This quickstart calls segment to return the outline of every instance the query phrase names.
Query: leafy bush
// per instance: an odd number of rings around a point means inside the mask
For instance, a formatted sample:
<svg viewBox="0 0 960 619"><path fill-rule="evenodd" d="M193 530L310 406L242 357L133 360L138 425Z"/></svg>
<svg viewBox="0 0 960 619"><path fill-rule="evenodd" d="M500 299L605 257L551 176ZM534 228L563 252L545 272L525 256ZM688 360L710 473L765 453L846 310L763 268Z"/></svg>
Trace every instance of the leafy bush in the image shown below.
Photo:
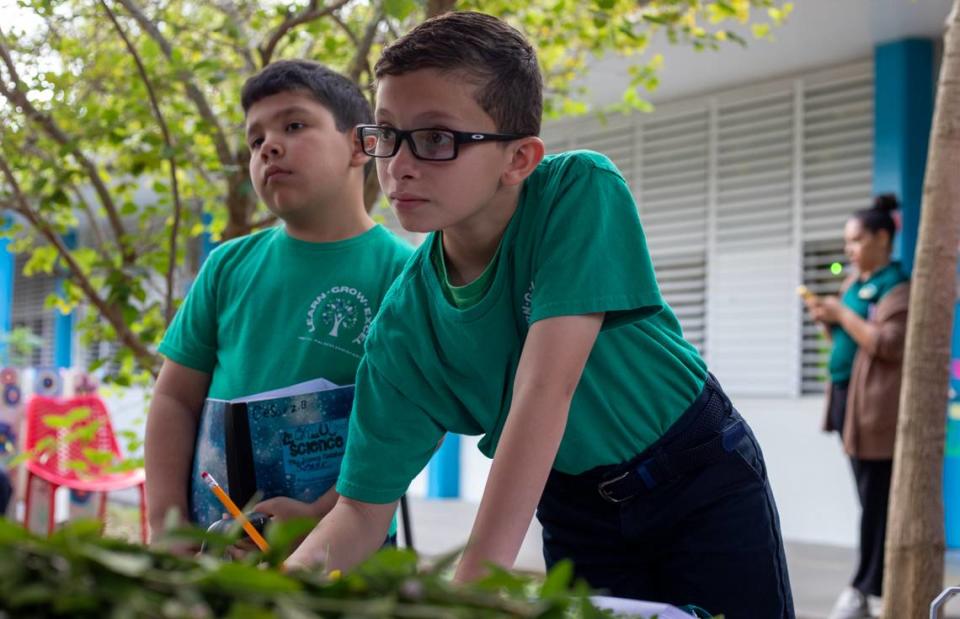
<svg viewBox="0 0 960 619"><path fill-rule="evenodd" d="M29 533L16 523L0 520L0 618L14 617L47 618L167 618L306 619L311 617L436 619L489 618L588 619L611 616L590 605L586 584L571 584L572 569L569 563L559 564L545 579L499 570L469 586L455 585L445 576L456 557L447 557L427 569L419 569L417 556L410 550L385 549L342 578L333 579L316 571L282 572L278 567L293 541L303 535L310 523L294 522L268 528L267 536L272 548L266 555L252 555L234 563L216 558L237 536L219 536L188 530L177 531L177 536L207 543L212 553L189 558L103 536L98 521L73 522L47 539Z"/></svg>

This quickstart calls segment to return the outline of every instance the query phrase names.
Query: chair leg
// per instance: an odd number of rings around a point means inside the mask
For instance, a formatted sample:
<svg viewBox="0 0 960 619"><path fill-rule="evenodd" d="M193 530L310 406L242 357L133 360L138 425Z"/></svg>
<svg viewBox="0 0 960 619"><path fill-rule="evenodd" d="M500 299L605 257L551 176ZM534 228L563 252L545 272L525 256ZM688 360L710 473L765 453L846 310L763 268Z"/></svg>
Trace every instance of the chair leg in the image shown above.
<svg viewBox="0 0 960 619"><path fill-rule="evenodd" d="M55 526L55 511L56 505L55 503L57 491L60 487L49 483L50 488L49 497L48 529L47 533L48 537L54 532Z"/></svg>
<svg viewBox="0 0 960 619"><path fill-rule="evenodd" d="M98 518L101 523L101 534L105 533L107 518L107 501L108 493L105 491L99 493L100 497L99 499Z"/></svg>
<svg viewBox="0 0 960 619"><path fill-rule="evenodd" d="M33 481L34 477L32 473L28 471L27 474L27 478L25 494L25 500L24 519L23 523L25 529L30 530L29 526L31 513L32 491Z"/></svg>
<svg viewBox="0 0 960 619"><path fill-rule="evenodd" d="M406 495L404 493L400 499L401 516L403 528L405 544L405 547L411 550L415 550L412 534L412 524L410 520L409 509Z"/></svg>
<svg viewBox="0 0 960 619"><path fill-rule="evenodd" d="M140 513L141 535L141 540L143 544L147 543L148 534L147 511L145 492L145 483L139 483L140 503Z"/></svg>

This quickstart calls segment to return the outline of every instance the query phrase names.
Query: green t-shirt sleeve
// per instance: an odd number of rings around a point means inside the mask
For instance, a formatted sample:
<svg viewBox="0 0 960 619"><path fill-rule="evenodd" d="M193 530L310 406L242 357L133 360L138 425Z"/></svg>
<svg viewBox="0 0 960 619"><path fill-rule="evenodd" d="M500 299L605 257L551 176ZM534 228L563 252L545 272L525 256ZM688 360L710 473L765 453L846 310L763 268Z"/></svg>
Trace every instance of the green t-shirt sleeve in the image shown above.
<svg viewBox="0 0 960 619"><path fill-rule="evenodd" d="M184 301L178 310L166 332L158 350L164 356L177 363L202 372L213 373L217 359L217 313L215 287L218 260L215 252L205 262L193 283Z"/></svg>
<svg viewBox="0 0 960 619"><path fill-rule="evenodd" d="M358 368L353 410L350 420L346 450L336 491L349 498L370 503L390 503L405 493L410 483L429 461L445 431L421 408L412 402L369 362L369 351Z"/></svg>
<svg viewBox="0 0 960 619"><path fill-rule="evenodd" d="M603 329L629 324L659 312L663 305L634 199L626 182L609 159L595 153L573 155L548 183L543 195L546 220L534 261L534 287L531 303L530 323L555 316L607 312Z"/></svg>

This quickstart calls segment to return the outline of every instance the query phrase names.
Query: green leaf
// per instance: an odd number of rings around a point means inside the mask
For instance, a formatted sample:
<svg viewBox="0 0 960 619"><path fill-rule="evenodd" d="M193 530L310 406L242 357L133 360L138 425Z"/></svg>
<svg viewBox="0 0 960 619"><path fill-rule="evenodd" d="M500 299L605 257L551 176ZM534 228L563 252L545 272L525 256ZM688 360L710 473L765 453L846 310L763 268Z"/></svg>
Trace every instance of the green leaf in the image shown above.
<svg viewBox="0 0 960 619"><path fill-rule="evenodd" d="M385 0L384 5L384 10L387 16L394 18L401 21L407 18L416 8L416 4L415 0Z"/></svg>
<svg viewBox="0 0 960 619"><path fill-rule="evenodd" d="M70 410L65 416L66 420L72 425L85 420L91 417L92 413L91 409L88 407L78 407Z"/></svg>
<svg viewBox="0 0 960 619"><path fill-rule="evenodd" d="M573 578L573 563L568 559L564 559L553 566L547 575L540 592L541 597L549 597L558 596L564 593L568 589Z"/></svg>
<svg viewBox="0 0 960 619"><path fill-rule="evenodd" d="M46 245L34 249L32 254L23 267L23 275L28 277L40 273L48 274L52 273L58 256L58 251L55 246Z"/></svg>
<svg viewBox="0 0 960 619"><path fill-rule="evenodd" d="M293 593L302 590L302 585L297 581L276 571L262 570L254 566L250 566L237 563L227 563L220 566L218 570L205 577L204 581L225 591L229 591L249 593L261 593L271 595L276 595Z"/></svg>
<svg viewBox="0 0 960 619"><path fill-rule="evenodd" d="M152 567L153 562L150 556L141 554L117 552L89 547L84 549L84 555L114 572L131 577L139 577Z"/></svg>
<svg viewBox="0 0 960 619"><path fill-rule="evenodd" d="M72 425L66 415L43 415L41 418L41 422L49 428L58 429L68 428Z"/></svg>

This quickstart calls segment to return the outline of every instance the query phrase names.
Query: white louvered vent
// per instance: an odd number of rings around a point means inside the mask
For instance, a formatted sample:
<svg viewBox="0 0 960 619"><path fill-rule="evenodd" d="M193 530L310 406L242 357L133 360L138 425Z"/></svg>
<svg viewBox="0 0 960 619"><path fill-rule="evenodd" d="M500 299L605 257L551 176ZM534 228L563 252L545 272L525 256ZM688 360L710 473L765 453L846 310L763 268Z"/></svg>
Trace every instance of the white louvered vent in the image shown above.
<svg viewBox="0 0 960 619"><path fill-rule="evenodd" d="M640 132L640 154L636 167L638 177L635 187L642 222L662 293L680 321L685 337L699 349L702 355L706 353L705 331L706 323L706 251L708 184L708 115L704 106L697 110L678 114L658 113L644 119Z"/></svg>
<svg viewBox="0 0 960 619"><path fill-rule="evenodd" d="M845 220L856 210L869 207L871 201L873 153L873 81L871 73L862 69L850 74L808 80L804 92L803 229L804 241L840 240Z"/></svg>
<svg viewBox="0 0 960 619"><path fill-rule="evenodd" d="M788 90L748 100L720 104L717 116L716 205L716 245L719 250L737 248L752 249L761 245L780 246L792 240L793 117L793 93Z"/></svg>
<svg viewBox="0 0 960 619"><path fill-rule="evenodd" d="M30 362L35 367L49 367L54 365L54 310L44 309L46 298L55 291L55 277L48 275L35 275L29 278L22 274L26 259L24 255L17 255L15 262L14 297L11 320L12 328L27 327L42 340L42 345L34 350Z"/></svg>
<svg viewBox="0 0 960 619"><path fill-rule="evenodd" d="M691 114L664 118L652 117L644 123L641 129L639 179L635 188L641 217L651 254L655 263L662 259L680 256L691 258L703 254L706 246L708 185L708 117L705 109Z"/></svg>
<svg viewBox="0 0 960 619"><path fill-rule="evenodd" d="M817 281L841 251L843 224L853 211L870 205L873 137L873 62L863 61L783 80L658 106L656 113L617 117L606 126L591 117L548 124L545 133L551 152L575 147L603 151L621 166L634 191L652 257L665 298L676 310L687 337L708 354L711 365L730 389L746 395L788 396L822 389L823 351L799 307L794 287L805 280L825 293L834 280ZM632 133L632 147L625 142Z"/></svg>
<svg viewBox="0 0 960 619"><path fill-rule="evenodd" d="M713 370L725 388L732 393L765 396L783 396L794 393L797 373L797 356L791 335L797 327L791 306L795 301L795 285L788 275L794 268L794 253L792 248L766 248L750 251L744 250L715 255L711 267L710 297L708 301L708 346Z"/></svg>
<svg viewBox="0 0 960 619"><path fill-rule="evenodd" d="M698 348L702 355L706 355L706 300L705 296L706 264L705 252L688 256L670 256L654 263L657 277L663 297L675 313L682 327L684 337Z"/></svg>
<svg viewBox="0 0 960 619"><path fill-rule="evenodd" d="M813 241L806 244L804 248L803 280L806 287L817 295L837 295L844 277L842 273L835 274L831 272L832 265L844 263L843 242L831 241ZM825 386L830 346L820 327L811 320L808 312L803 311L801 392L808 394L823 394Z"/></svg>
<svg viewBox="0 0 960 619"><path fill-rule="evenodd" d="M712 367L720 380L733 394L780 396L795 393L797 378L797 345L794 303L796 251L793 247L794 127L794 93L788 85L726 95L717 101L714 245L710 265L707 342Z"/></svg>

